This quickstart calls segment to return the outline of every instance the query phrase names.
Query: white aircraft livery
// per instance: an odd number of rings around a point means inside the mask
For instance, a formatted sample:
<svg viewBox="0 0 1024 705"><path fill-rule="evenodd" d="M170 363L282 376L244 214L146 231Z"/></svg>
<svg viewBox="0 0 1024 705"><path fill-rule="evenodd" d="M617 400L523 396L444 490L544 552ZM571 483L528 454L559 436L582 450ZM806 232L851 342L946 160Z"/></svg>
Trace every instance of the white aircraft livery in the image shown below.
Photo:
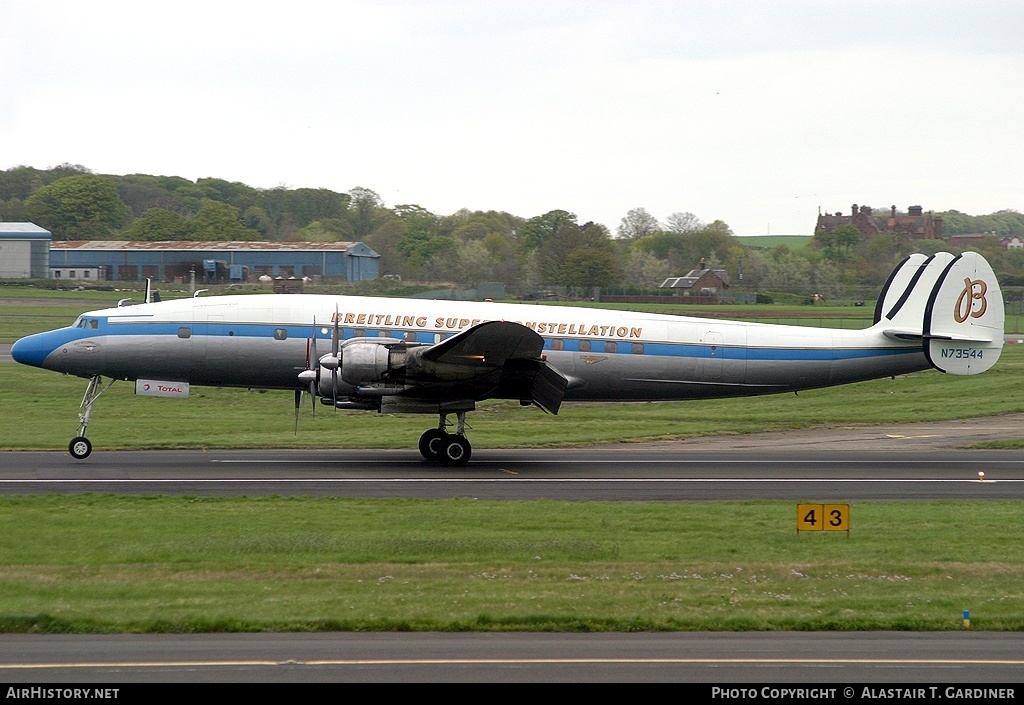
<svg viewBox="0 0 1024 705"><path fill-rule="evenodd" d="M572 307L299 294L214 296L123 306L84 313L72 326L21 338L11 349L16 362L89 379L78 435L69 445L70 454L82 460L92 452L85 435L95 400L116 380L135 381L137 394L186 398L192 385L294 390L296 410L305 391L334 408L439 415L439 423L421 436L418 448L425 458L448 465L465 465L472 451L465 434L465 417L480 400L513 398L556 414L563 402L682 400L792 392L902 374L932 368L955 375L979 374L997 363L1003 343L1004 316L1002 296L991 267L980 254L911 255L894 269L879 297L872 327L850 330L763 324ZM458 419L452 434L446 418L452 413Z"/></svg>

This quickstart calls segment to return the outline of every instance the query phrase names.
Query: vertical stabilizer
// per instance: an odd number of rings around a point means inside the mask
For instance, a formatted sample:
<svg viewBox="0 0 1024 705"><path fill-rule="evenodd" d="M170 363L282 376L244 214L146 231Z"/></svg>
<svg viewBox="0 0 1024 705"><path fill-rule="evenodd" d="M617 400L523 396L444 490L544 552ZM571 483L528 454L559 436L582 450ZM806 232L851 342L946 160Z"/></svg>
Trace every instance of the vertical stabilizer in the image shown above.
<svg viewBox="0 0 1024 705"><path fill-rule="evenodd" d="M877 313L879 322L905 335L924 335L924 319L930 297L936 283L941 277L947 265L955 259L955 255L944 251L930 257L918 254L911 255L897 268L881 298L882 304Z"/></svg>
<svg viewBox="0 0 1024 705"><path fill-rule="evenodd" d="M929 361L935 368L948 373L960 375L978 374L991 368L999 358L1004 340L1004 309L1001 291L991 266L981 255L973 252L967 252L952 259L944 268L932 288L924 318L924 350Z"/></svg>
<svg viewBox="0 0 1024 705"><path fill-rule="evenodd" d="M886 314L897 308L896 304L908 291L922 272L923 264L928 260L927 256L916 252L904 259L891 273L877 300L874 315L874 323L876 324L886 318Z"/></svg>

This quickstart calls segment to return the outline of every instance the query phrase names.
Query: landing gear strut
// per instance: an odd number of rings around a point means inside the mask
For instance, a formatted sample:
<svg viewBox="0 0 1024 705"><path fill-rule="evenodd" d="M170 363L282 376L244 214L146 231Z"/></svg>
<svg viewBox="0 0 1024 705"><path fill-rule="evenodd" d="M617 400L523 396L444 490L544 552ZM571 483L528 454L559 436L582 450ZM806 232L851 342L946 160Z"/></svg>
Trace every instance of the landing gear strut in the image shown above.
<svg viewBox="0 0 1024 705"><path fill-rule="evenodd" d="M109 389L116 380L112 380L104 386L101 376L97 375L91 378L81 404L83 412L79 414L80 424L78 435L69 444L68 448L69 452L75 459L82 460L89 456L92 451L92 445L85 435L91 416L93 405L102 393Z"/></svg>
<svg viewBox="0 0 1024 705"><path fill-rule="evenodd" d="M438 461L447 466L463 466L468 463L472 450L470 442L464 436L466 412L456 412L457 424L456 433L451 434L446 431L448 413L440 413L439 427L425 431L419 441L419 449L424 458L430 461Z"/></svg>

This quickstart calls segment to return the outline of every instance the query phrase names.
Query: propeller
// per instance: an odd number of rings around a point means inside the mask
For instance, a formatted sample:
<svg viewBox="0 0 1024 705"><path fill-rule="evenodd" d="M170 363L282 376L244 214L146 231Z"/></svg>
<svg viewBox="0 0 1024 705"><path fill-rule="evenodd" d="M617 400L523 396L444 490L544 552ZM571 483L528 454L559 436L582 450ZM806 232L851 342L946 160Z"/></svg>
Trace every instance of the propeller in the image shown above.
<svg viewBox="0 0 1024 705"><path fill-rule="evenodd" d="M311 399L312 414L315 416L317 389L319 378L319 359L316 353L316 337L317 333L315 316L314 316L310 339L307 344L306 369L298 375L300 381L309 385L308 391ZM302 390L295 390L296 434Z"/></svg>

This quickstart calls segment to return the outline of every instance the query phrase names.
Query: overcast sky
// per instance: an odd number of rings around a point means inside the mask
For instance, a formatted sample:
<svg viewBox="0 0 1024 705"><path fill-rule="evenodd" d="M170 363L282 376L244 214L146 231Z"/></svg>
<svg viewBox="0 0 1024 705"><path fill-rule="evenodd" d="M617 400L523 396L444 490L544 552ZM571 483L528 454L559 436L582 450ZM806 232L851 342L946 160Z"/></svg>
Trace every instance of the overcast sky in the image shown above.
<svg viewBox="0 0 1024 705"><path fill-rule="evenodd" d="M414 203L444 216L462 208L506 211L527 218L560 208L615 229L627 211L641 206L663 222L673 212L692 212L705 221L725 220L737 235L811 234L819 210L848 212L852 203L981 213L1024 208L1024 4L1021 0L948 2L745 0L686 1L448 0L128 2L105 0L0 0L0 168L80 163L97 173L141 173L224 178L258 187L371 188L390 206Z"/></svg>

